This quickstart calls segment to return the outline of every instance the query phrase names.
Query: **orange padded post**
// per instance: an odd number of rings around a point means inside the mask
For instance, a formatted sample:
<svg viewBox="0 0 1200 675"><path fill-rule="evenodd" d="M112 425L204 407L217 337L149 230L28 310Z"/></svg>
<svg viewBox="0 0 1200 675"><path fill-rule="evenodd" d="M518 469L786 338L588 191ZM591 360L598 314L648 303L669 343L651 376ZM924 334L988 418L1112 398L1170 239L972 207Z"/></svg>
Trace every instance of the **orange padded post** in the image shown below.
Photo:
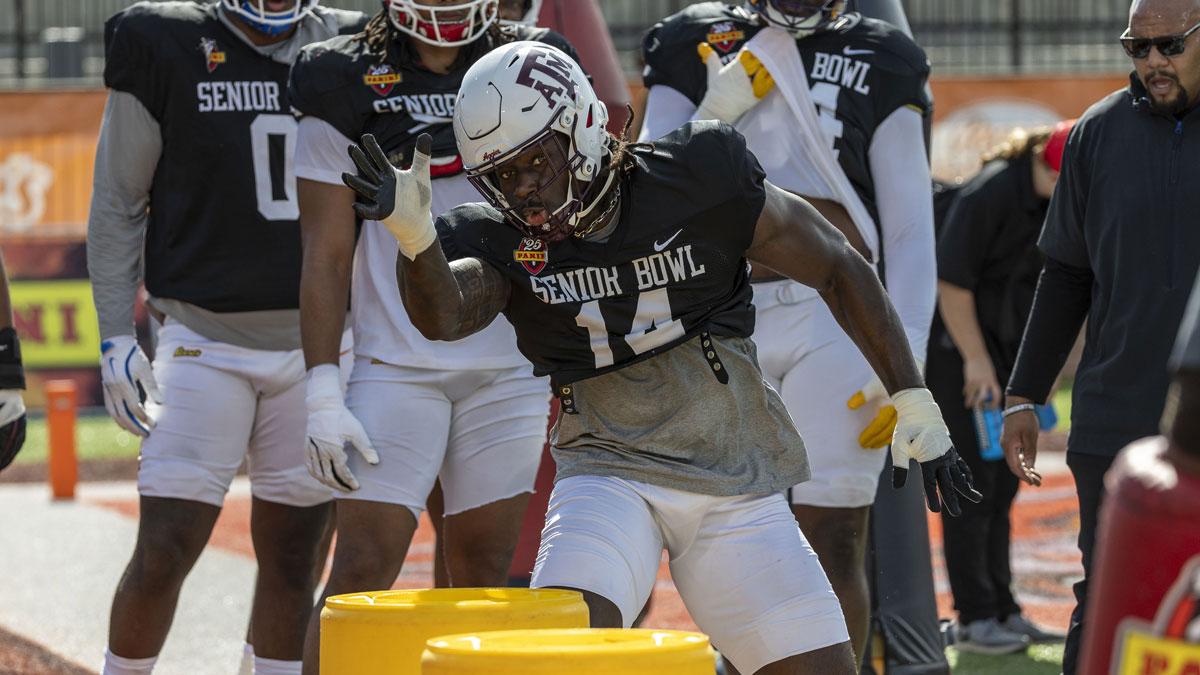
<svg viewBox="0 0 1200 675"><path fill-rule="evenodd" d="M49 442L48 475L54 499L73 499L78 476L76 448L76 383L72 380L53 380L45 382L46 414Z"/></svg>

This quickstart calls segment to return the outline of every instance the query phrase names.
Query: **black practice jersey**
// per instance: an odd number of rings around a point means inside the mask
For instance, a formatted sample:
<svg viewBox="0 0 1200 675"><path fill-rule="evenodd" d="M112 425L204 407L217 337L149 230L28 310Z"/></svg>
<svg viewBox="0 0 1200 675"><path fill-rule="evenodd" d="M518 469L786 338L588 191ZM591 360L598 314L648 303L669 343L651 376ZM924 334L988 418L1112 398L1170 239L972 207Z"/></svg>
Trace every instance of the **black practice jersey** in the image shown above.
<svg viewBox="0 0 1200 675"><path fill-rule="evenodd" d="M338 37L307 46L292 68L289 87L292 105L297 115L309 115L325 121L349 139L356 141L364 134L371 132L392 161L399 166L409 166L416 138L423 132L433 136L431 174L434 178L457 174L463 170L452 126L455 100L463 78L471 64L465 64L447 74L434 73L418 63L402 62L394 55L401 50L390 50L388 60L381 62L380 55L369 51L365 40L347 36ZM504 28L518 40L535 40L557 47L579 62L574 48L560 35L548 29L522 26ZM486 33L480 40L492 40Z"/></svg>
<svg viewBox="0 0 1200 675"><path fill-rule="evenodd" d="M158 122L162 136L162 153L152 182L143 279L151 296L181 300L212 311L224 312L297 308L301 257L296 188L292 164L297 125L290 112L286 88L288 66L256 52L220 20L218 5L189 2L139 2L111 17L105 24L106 63L104 75L108 87L134 95ZM343 30L360 31L366 17L358 12L317 8L318 18Z"/></svg>
<svg viewBox="0 0 1200 675"><path fill-rule="evenodd" d="M850 12L832 23L827 29L795 41L819 114L839 130L833 146L840 165L876 224L879 220L868 153L875 130L889 115L902 106L910 106L925 115L932 105L925 86L930 67L925 54L907 35L891 24ZM643 75L645 86L662 85L676 89L698 105L708 89L705 63L698 57L697 44L707 42L726 62L735 57L744 44L766 26L755 15L741 7L717 2L708 2L690 6L653 26L644 38L643 52L646 64Z"/></svg>
<svg viewBox="0 0 1200 675"><path fill-rule="evenodd" d="M668 349L702 332L745 338L753 332L754 313L745 252L750 245L765 198L763 172L739 133L721 122L692 122L656 141L652 149L634 149L638 167L622 184L623 197L618 225L605 242L591 242L574 238L547 245L524 236L489 205L463 204L443 215L437 222L441 244L449 260L475 256L497 267L512 283L511 299L504 313L515 328L520 350L533 364L535 375L553 375L556 386L620 368Z"/></svg>

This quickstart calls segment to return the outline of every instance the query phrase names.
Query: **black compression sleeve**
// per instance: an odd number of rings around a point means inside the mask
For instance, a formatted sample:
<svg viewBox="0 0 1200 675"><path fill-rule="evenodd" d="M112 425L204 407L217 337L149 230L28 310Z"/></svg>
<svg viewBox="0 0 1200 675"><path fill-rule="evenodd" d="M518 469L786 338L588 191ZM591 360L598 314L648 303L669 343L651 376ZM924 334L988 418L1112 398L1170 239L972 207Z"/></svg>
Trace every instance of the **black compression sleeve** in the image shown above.
<svg viewBox="0 0 1200 675"><path fill-rule="evenodd" d="M1028 398L1039 403L1044 403L1075 342L1090 307L1093 274L1090 269L1071 266L1052 258L1047 258L1039 278L1031 312L1027 322L1016 362L1007 387L1007 394Z"/></svg>

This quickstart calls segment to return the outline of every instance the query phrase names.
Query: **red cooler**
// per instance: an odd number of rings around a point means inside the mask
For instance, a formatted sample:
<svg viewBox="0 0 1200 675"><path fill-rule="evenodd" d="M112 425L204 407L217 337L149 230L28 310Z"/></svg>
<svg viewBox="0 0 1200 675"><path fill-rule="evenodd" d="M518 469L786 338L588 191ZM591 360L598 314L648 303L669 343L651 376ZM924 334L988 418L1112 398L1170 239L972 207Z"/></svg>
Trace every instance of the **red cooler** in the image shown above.
<svg viewBox="0 0 1200 675"><path fill-rule="evenodd" d="M1102 508L1094 565L1094 577L1090 585L1080 672L1090 675L1200 675L1200 475L1181 471L1166 458L1167 439L1155 436L1132 444L1122 451L1106 478L1107 497Z"/></svg>

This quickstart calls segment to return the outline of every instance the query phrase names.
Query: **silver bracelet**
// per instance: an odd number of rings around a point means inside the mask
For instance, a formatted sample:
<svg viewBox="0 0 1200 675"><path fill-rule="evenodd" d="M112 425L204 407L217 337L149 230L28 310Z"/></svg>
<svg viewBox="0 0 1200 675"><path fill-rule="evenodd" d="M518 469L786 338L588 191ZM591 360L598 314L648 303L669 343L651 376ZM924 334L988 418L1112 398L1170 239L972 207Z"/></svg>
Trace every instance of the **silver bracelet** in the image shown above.
<svg viewBox="0 0 1200 675"><path fill-rule="evenodd" d="M1037 404L1031 403L1021 403L1005 408L1002 412L1002 417L1005 418L1015 413L1028 410L1031 411L1035 410Z"/></svg>

